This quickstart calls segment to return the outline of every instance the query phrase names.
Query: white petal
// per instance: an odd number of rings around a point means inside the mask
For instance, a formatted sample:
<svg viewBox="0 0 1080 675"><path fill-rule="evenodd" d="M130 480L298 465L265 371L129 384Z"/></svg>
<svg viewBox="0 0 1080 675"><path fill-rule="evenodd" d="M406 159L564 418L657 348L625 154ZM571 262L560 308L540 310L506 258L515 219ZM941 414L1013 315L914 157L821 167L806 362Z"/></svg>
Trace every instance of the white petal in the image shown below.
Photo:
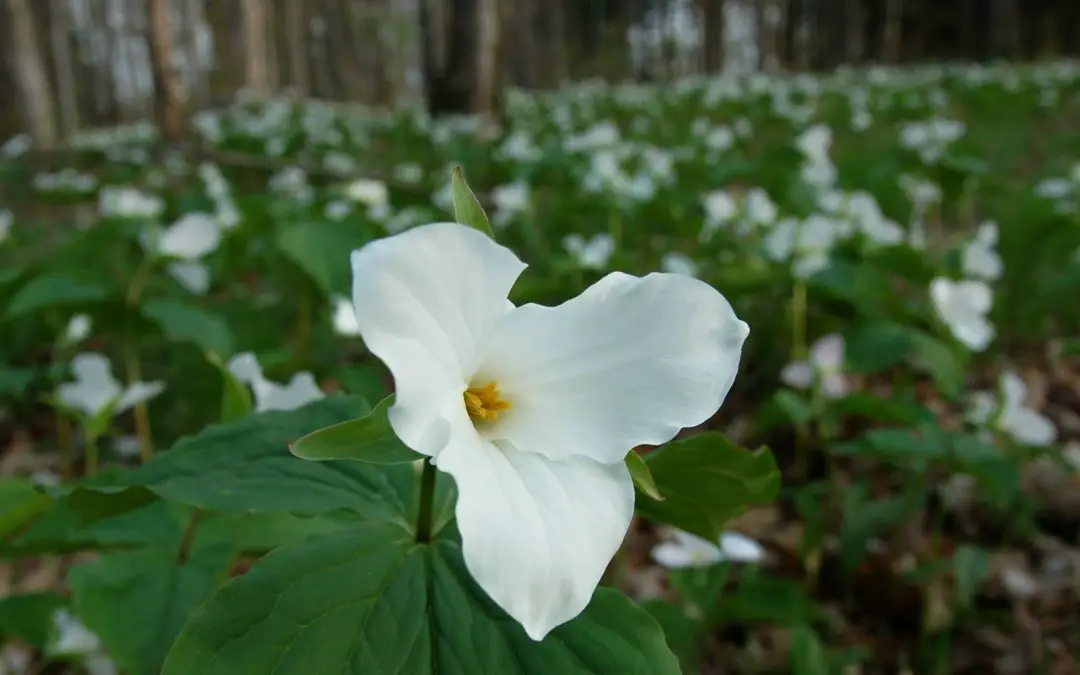
<svg viewBox="0 0 1080 675"><path fill-rule="evenodd" d="M248 384L263 378L262 368L254 354L250 352L245 352L236 355L229 360L228 367L229 371L241 382Z"/></svg>
<svg viewBox="0 0 1080 675"><path fill-rule="evenodd" d="M466 433L454 433L455 440L438 456L438 468L454 476L459 492L456 513L466 565L480 587L536 640L541 640L550 630L576 616L586 607L607 565L622 542L633 514L634 494L632 480L624 464L601 464L579 456L559 463L539 455L485 442L473 432L470 439ZM462 424L472 427L462 411Z"/></svg>
<svg viewBox="0 0 1080 675"><path fill-rule="evenodd" d="M765 550L758 542L747 536L737 532L724 532L720 538L720 546L726 559L738 562L761 562L765 556Z"/></svg>
<svg viewBox="0 0 1080 675"><path fill-rule="evenodd" d="M843 373L839 372L833 372L825 375L821 381L821 392L825 398L832 399L836 399L844 397L849 392L849 384L847 379Z"/></svg>
<svg viewBox="0 0 1080 675"><path fill-rule="evenodd" d="M811 387L814 381L815 374L813 369L809 362L805 361L798 361L786 365L782 370L780 374L780 378L782 382L790 387L800 389L807 389Z"/></svg>
<svg viewBox="0 0 1080 675"><path fill-rule="evenodd" d="M137 382L129 385L117 402L115 408L117 414L126 410L142 402L147 401L157 396L164 390L165 386L164 382L158 381L153 382Z"/></svg>
<svg viewBox="0 0 1080 675"><path fill-rule="evenodd" d="M816 341L811 348L811 360L819 369L828 371L837 370L843 366L845 358L845 345L843 337L839 334L834 333L824 336Z"/></svg>
<svg viewBox="0 0 1080 675"><path fill-rule="evenodd" d="M217 249L221 238L221 229L207 213L190 213L179 219L164 232L157 243L158 250L161 254L186 260L195 260Z"/></svg>
<svg viewBox="0 0 1080 675"><path fill-rule="evenodd" d="M691 552L686 549L681 547L674 542L661 542L654 547L651 551L651 557L657 563L668 569L681 569L691 567L695 565L695 561Z"/></svg>
<svg viewBox="0 0 1080 675"><path fill-rule="evenodd" d="M168 265L167 269L170 275L188 291L197 295L204 295L210 286L210 272L206 266L196 261L178 262Z"/></svg>
<svg viewBox="0 0 1080 675"><path fill-rule="evenodd" d="M1010 411L1022 408L1027 399L1028 391L1026 384L1015 372L1007 371L1000 376L1000 385L1003 407L1006 411Z"/></svg>
<svg viewBox="0 0 1080 675"><path fill-rule="evenodd" d="M318 385L312 373L308 372L295 373L287 386L265 381L253 387L257 399L256 403L257 411L279 410L283 411L294 410L314 401L324 398L325 394Z"/></svg>
<svg viewBox="0 0 1080 675"><path fill-rule="evenodd" d="M1020 443L1032 446L1046 446L1052 444L1057 436L1056 428L1050 420L1035 410L1027 408L1020 408L1009 413L1003 421L1004 425L1009 433Z"/></svg>
<svg viewBox="0 0 1080 675"><path fill-rule="evenodd" d="M72 359L71 368L75 381L61 384L57 390L57 397L64 406L82 412L91 417L122 394L122 387L112 374L111 365L107 358L100 354L87 352L78 354Z"/></svg>
<svg viewBox="0 0 1080 675"><path fill-rule="evenodd" d="M340 335L347 336L356 336L360 335L359 326L357 321L355 309L351 300L342 296L333 299L334 310L333 317L334 330Z"/></svg>
<svg viewBox="0 0 1080 675"><path fill-rule="evenodd" d="M525 266L514 253L478 231L456 223L439 223L417 227L372 243L352 254L353 297L359 329L367 348L386 364L395 382L395 402L390 412L390 421L398 437L416 451L434 456L446 441L444 410L455 396L458 409L475 365L478 347L496 319L510 310L507 298L512 285Z"/></svg>
<svg viewBox="0 0 1080 675"><path fill-rule="evenodd" d="M582 454L601 462L620 463L631 448L643 444L663 444L682 429L705 422L720 407L736 376L741 349L749 330L718 291L701 281L681 275L653 274L640 278L613 272L572 300L553 308L530 304L515 309L498 322L476 377L497 382L505 398L514 406L489 433L490 440L507 439L522 451L541 453L554 460Z"/></svg>
<svg viewBox="0 0 1080 675"><path fill-rule="evenodd" d="M958 321L950 326L958 340L970 349L977 352L984 350L994 338L995 332L994 328L985 318L974 316L976 317L965 317L965 321Z"/></svg>

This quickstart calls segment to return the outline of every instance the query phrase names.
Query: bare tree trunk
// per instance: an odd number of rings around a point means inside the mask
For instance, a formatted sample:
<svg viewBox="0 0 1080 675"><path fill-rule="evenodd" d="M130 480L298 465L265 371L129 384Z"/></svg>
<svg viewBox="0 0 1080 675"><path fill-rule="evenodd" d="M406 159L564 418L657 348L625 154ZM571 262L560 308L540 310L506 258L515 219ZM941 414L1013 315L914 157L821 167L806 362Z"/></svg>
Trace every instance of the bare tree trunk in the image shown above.
<svg viewBox="0 0 1080 675"><path fill-rule="evenodd" d="M900 49L902 38L902 21L904 9L903 0L885 0L883 33L881 49L881 57L883 62L889 64L897 64L900 59Z"/></svg>
<svg viewBox="0 0 1080 675"><path fill-rule="evenodd" d="M1016 58L1020 50L1020 33L1022 17L1016 0L994 0L992 10L993 14L992 23L994 30L993 40L995 56L999 58Z"/></svg>
<svg viewBox="0 0 1080 675"><path fill-rule="evenodd" d="M498 91L497 71L496 66L501 24L497 0L477 0L476 5L477 35L474 60L475 66L475 87L472 104L474 112L491 113L495 111Z"/></svg>
<svg viewBox="0 0 1080 675"><path fill-rule="evenodd" d="M307 24L304 0L286 0L286 30L288 46L290 71L292 81L291 86L297 94L302 97L308 96L310 92L309 77L310 69L305 31Z"/></svg>
<svg viewBox="0 0 1080 675"><path fill-rule="evenodd" d="M784 21L784 8L780 0L758 0L760 15L759 27L760 33L761 66L766 73L778 73L781 68L780 47Z"/></svg>
<svg viewBox="0 0 1080 675"><path fill-rule="evenodd" d="M79 122L74 73L70 43L70 26L69 5L61 0L52 0L51 11L50 39L55 68L60 123L62 134L65 138L70 138L77 130Z"/></svg>
<svg viewBox="0 0 1080 675"><path fill-rule="evenodd" d="M724 37L724 0L698 0L699 9L701 13L703 28L703 49L704 71L710 73L716 73L721 71L723 67Z"/></svg>
<svg viewBox="0 0 1080 675"><path fill-rule="evenodd" d="M186 131L185 103L182 82L173 60L173 39L170 22L170 8L167 0L149 0L148 9L150 57L154 88L154 116L163 139L171 143L179 142L184 138Z"/></svg>
<svg viewBox="0 0 1080 675"><path fill-rule="evenodd" d="M846 24L844 28L845 40L845 51L844 58L846 63L850 65L858 65L862 61L864 54L864 20L862 0L846 0L845 11Z"/></svg>
<svg viewBox="0 0 1080 675"><path fill-rule="evenodd" d="M14 77L24 104L21 109L25 117L26 126L36 144L41 147L51 147L57 143L58 135L53 98L43 56L39 48L34 20L28 0L9 0L8 5L11 17L9 38L12 44Z"/></svg>
<svg viewBox="0 0 1080 675"><path fill-rule="evenodd" d="M244 43L244 87L262 96L270 92L269 73L267 64L268 58L267 35L268 31L265 0L241 0Z"/></svg>

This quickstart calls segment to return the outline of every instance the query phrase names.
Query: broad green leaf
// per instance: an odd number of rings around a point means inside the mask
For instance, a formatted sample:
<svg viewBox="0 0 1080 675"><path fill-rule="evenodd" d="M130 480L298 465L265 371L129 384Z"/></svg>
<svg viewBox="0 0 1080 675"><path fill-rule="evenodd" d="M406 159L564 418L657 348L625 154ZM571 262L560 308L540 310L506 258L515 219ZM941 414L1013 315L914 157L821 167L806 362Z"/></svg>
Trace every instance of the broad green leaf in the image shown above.
<svg viewBox="0 0 1080 675"><path fill-rule="evenodd" d="M401 515L410 512L415 473L410 464L380 468L355 462L307 462L290 455L288 446L311 431L364 414L370 410L364 401L349 397L329 397L293 411L259 413L231 423L209 427L198 434L183 439L119 481L115 478L87 481L83 488L115 491L119 488L146 487L161 498L208 510L228 513L285 512L301 515L318 515L343 509L368 519L391 519L411 526L414 521ZM440 485L449 486L450 481L441 481Z"/></svg>
<svg viewBox="0 0 1080 675"><path fill-rule="evenodd" d="M33 370L5 368L0 367L0 396L6 396L19 397L24 396L31 383L33 382L35 374Z"/></svg>
<svg viewBox="0 0 1080 675"><path fill-rule="evenodd" d="M963 388L965 375L964 370L965 365L954 348L938 339L924 333L912 331L911 342L912 355L919 365L931 376L941 393L950 398L954 398L960 394Z"/></svg>
<svg viewBox="0 0 1080 675"><path fill-rule="evenodd" d="M793 629L791 639L791 666L793 675L830 675L830 672L824 646L816 633L808 626L801 624Z"/></svg>
<svg viewBox="0 0 1080 675"><path fill-rule="evenodd" d="M13 296L7 306L6 317L10 319L54 307L86 304L101 301L108 298L110 293L108 288L96 283L58 274L44 274L31 280Z"/></svg>
<svg viewBox="0 0 1080 675"><path fill-rule="evenodd" d="M504 675L678 675L680 669L655 621L614 589L599 589L584 614L556 629L542 642L534 642L478 589L465 569L458 543L445 537L430 545L417 545L407 530L388 524L367 524L270 553L243 576L232 580L192 616L164 663L163 675L266 675L307 675L311 673L426 675L473 675L481 673Z"/></svg>
<svg viewBox="0 0 1080 675"><path fill-rule="evenodd" d="M955 601L958 609L962 611L973 607L976 594L980 585L986 580L990 573L990 556L986 550L962 544L955 552L953 558L953 571L955 582Z"/></svg>
<svg viewBox="0 0 1080 675"><path fill-rule="evenodd" d="M493 231L486 213L473 192L464 180L460 167L455 167L452 174L451 187L455 217L457 222L474 228L494 238Z"/></svg>
<svg viewBox="0 0 1080 675"><path fill-rule="evenodd" d="M215 354L209 352L206 357L218 370L222 376L223 385L222 390L221 415L220 420L223 424L246 417L254 411L254 405L251 392L246 384L240 381L229 369L227 364Z"/></svg>
<svg viewBox="0 0 1080 675"><path fill-rule="evenodd" d="M648 518L671 525L710 540L716 540L723 531L726 521L750 505L766 503L775 498L780 484L780 475L770 452L765 447L752 452L736 447L720 433L708 432L670 443L646 455L645 460L654 477L657 488L666 497L664 501L638 501L637 510Z"/></svg>
<svg viewBox="0 0 1080 675"><path fill-rule="evenodd" d="M168 339L175 342L185 342L193 344L206 352L212 353L224 358L230 357L234 350L234 342L232 334L224 320L217 316L199 308L171 299L158 299L146 302L140 308L142 315L157 325Z"/></svg>
<svg viewBox="0 0 1080 675"><path fill-rule="evenodd" d="M290 446L291 453L300 458L313 461L342 460L375 464L391 464L406 463L423 459L422 455L410 449L399 440L390 425L387 413L393 402L393 394L385 398L368 414L363 417L322 428L301 438Z"/></svg>
<svg viewBox="0 0 1080 675"><path fill-rule="evenodd" d="M5 597L0 599L0 642L10 638L15 638L39 649L45 646L52 629L52 615L55 610L66 605L65 599L56 593L40 592Z"/></svg>
<svg viewBox="0 0 1080 675"><path fill-rule="evenodd" d="M224 576L233 557L233 546L212 536L204 536L196 529L188 551L181 551L186 523L173 531L171 546L152 546L136 551L108 554L70 569L68 576L75 612L89 628L99 636L107 652L130 675L151 675L159 672L164 658L175 638L187 621L192 609L207 599ZM191 509L180 509L187 517ZM162 527L174 524L164 520Z"/></svg>
<svg viewBox="0 0 1080 675"><path fill-rule="evenodd" d="M328 298L335 294L349 292L351 271L350 252L364 244L366 238L362 233L338 223L309 221L292 223L279 227L276 232L275 243L280 252L290 259L312 279L324 295Z"/></svg>
<svg viewBox="0 0 1080 675"><path fill-rule="evenodd" d="M625 463L638 490L653 500L663 500L664 496L659 492L654 479L644 458L636 452L632 450L626 456Z"/></svg>
<svg viewBox="0 0 1080 675"><path fill-rule="evenodd" d="M53 502L50 498L39 490L31 480L19 477L2 477L0 481L0 538L22 527L45 510Z"/></svg>

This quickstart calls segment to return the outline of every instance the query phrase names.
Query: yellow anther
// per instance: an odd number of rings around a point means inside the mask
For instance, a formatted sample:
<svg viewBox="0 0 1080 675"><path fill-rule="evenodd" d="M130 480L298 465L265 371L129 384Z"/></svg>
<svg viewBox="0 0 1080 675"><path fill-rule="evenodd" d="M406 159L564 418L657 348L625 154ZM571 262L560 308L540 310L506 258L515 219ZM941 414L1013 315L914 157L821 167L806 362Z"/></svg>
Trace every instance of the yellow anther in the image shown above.
<svg viewBox="0 0 1080 675"><path fill-rule="evenodd" d="M503 412L511 408L511 403L501 398L497 384L492 381L481 387L471 387L463 393L464 405L469 416L474 422L487 422L494 421Z"/></svg>

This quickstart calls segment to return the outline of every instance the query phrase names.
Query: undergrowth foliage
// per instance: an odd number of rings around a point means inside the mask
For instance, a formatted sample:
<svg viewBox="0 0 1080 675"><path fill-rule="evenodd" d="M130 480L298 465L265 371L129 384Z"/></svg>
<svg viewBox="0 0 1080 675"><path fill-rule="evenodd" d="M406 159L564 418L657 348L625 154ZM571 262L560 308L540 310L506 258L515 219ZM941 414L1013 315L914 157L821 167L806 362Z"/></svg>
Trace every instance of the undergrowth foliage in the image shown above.
<svg viewBox="0 0 1080 675"><path fill-rule="evenodd" d="M988 667L1015 654L1005 647L979 648L987 629L1010 634L1012 620L986 614L1001 597L1030 609L1050 607L1038 647L1023 657L1044 665L1075 653L1078 515L1059 496L1075 495L1080 464L1080 66L949 67L841 72L827 77L694 79L659 88L589 84L546 95L508 92L503 126L478 118L431 120L417 110L385 114L321 102L245 102L197 114L187 155L160 148L144 125L82 135L57 163L15 138L0 148L0 673L59 661L94 674L892 672ZM553 420L634 401L635 385L656 397L579 449L566 440L593 438L584 424L534 455L593 464L552 484L585 488L516 512L517 501L499 506L476 468L488 465L444 453L431 430L405 422L418 390L392 347L409 335L398 311L408 303L387 300L408 261L445 307L458 280L469 298L496 291L497 308L569 307L603 294L574 335L622 332L589 358L614 360L620 347L653 345L665 335L695 352L728 359L664 390L643 366ZM486 443L506 440L482 426L542 390L517 386L509 366L465 382L457 415ZM701 315L749 325L749 337L697 351ZM672 293L649 315L649 294L610 311L621 284L669 283ZM401 247L403 263L352 253ZM496 265L529 266L502 289ZM462 222L432 240L430 223ZM548 335L554 320L530 327L526 335ZM537 350L559 351L558 340L538 340ZM668 433L626 431L659 423Z"/></svg>

